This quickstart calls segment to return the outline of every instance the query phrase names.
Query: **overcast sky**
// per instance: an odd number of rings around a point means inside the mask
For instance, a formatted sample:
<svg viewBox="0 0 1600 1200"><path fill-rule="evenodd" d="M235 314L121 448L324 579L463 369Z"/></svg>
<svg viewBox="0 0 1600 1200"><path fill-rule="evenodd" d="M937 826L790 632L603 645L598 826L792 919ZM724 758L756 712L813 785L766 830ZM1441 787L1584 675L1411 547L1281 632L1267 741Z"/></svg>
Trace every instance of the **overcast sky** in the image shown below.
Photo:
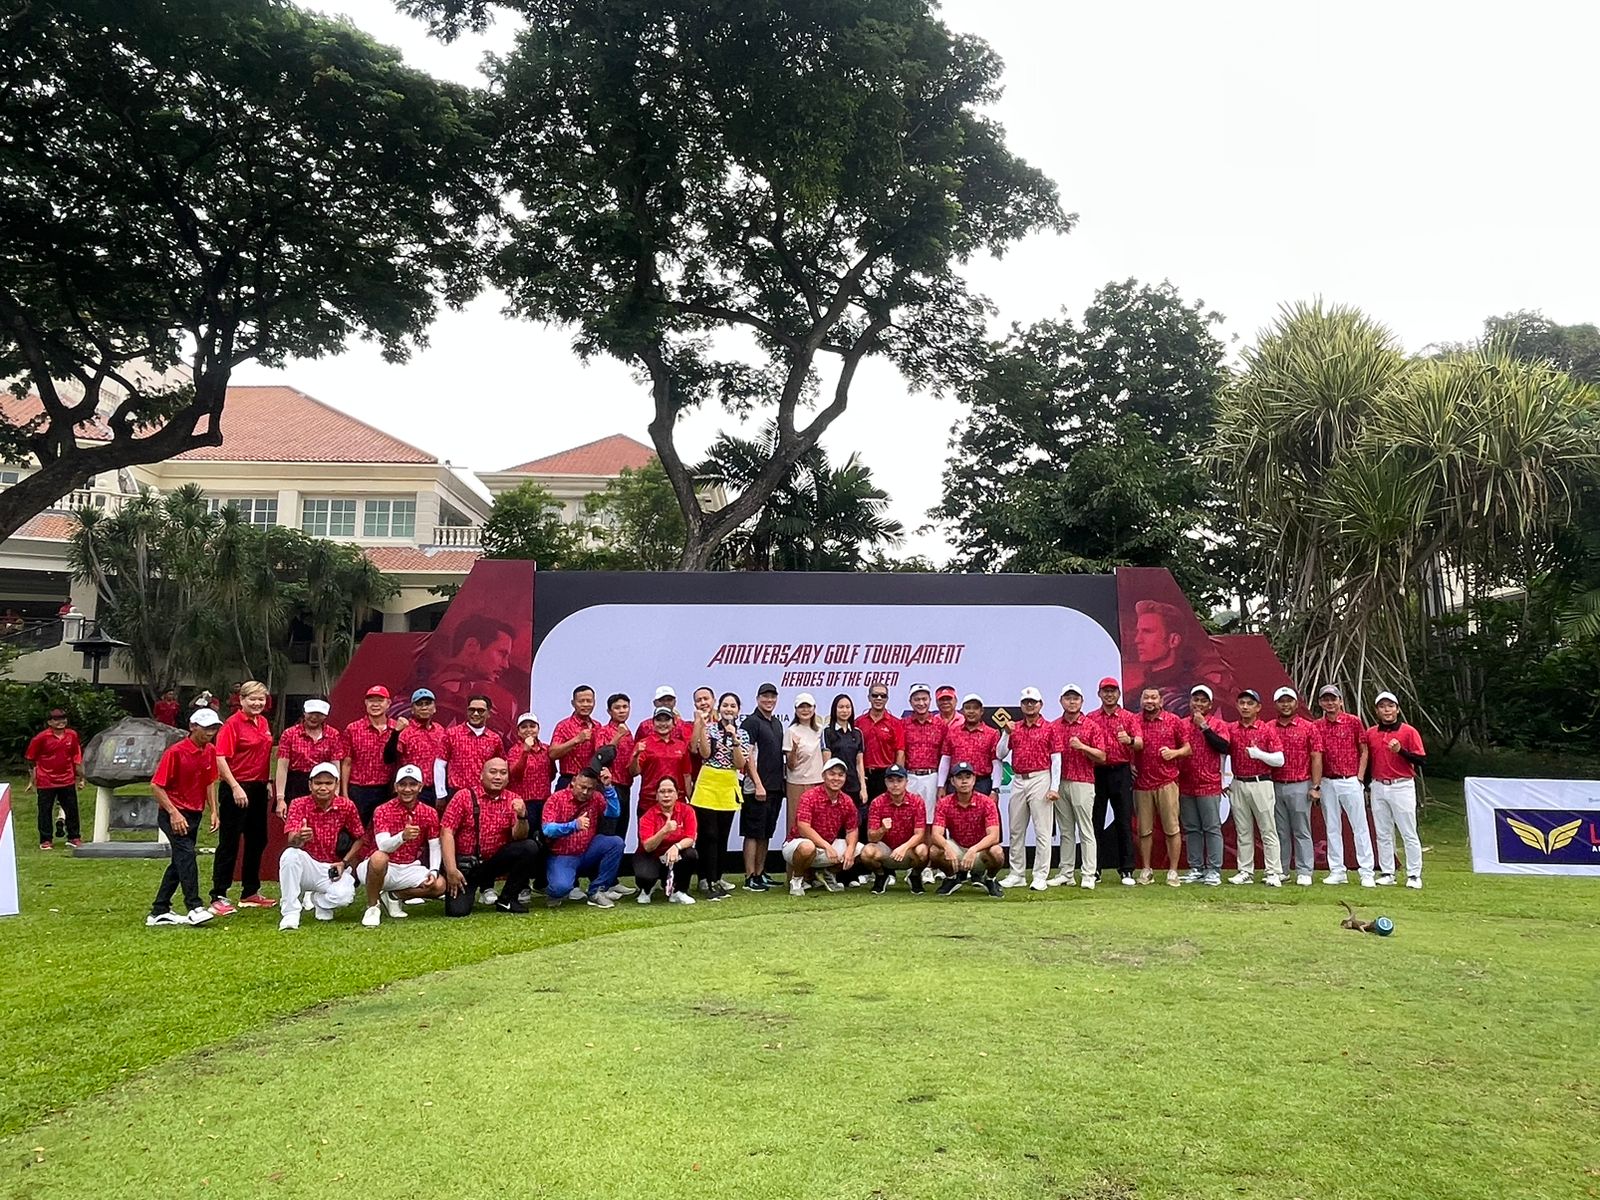
<svg viewBox="0 0 1600 1200"><path fill-rule="evenodd" d="M1409 349L1474 336L1486 315L1535 307L1561 323L1600 320L1600 238L1596 238L1597 131L1592 52L1600 40L1600 5L1584 3L1210 3L1062 3L1039 0L947 0L942 11L951 27L985 37L1006 61L1006 93L997 110L1015 150L1050 175L1080 222L1070 235L1033 238L1001 260L975 262L969 277L998 304L1001 325L1082 308L1099 285L1114 279L1166 280L1224 314L1234 353L1271 320L1281 303L1318 297L1359 306L1391 327ZM361 344L336 359L291 362L282 372L242 367L235 383L287 382L469 469L495 470L618 431L648 442L649 398L624 367L609 360L580 365L565 333L504 317L494 295L438 320L427 351L395 367ZM859 373L850 408L824 439L836 460L859 450L910 529L935 501L956 403L909 395L894 370L879 364ZM339 0L316 6L344 14L430 72L474 82L481 55L510 41L506 26L446 48L383 0ZM688 458L702 451L723 418L708 412L690 419L679 434ZM906 548L945 558L942 538L911 538Z"/></svg>

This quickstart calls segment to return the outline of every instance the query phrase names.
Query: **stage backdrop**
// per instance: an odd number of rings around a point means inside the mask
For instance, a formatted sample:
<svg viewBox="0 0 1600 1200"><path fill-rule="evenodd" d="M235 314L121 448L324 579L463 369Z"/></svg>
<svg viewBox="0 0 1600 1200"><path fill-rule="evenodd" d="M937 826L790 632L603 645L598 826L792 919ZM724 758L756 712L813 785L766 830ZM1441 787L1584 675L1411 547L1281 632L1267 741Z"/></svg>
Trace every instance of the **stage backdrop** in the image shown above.
<svg viewBox="0 0 1600 1200"><path fill-rule="evenodd" d="M1464 782L1474 872L1482 873L1600 875L1600 781L1519 779L1471 777Z"/></svg>

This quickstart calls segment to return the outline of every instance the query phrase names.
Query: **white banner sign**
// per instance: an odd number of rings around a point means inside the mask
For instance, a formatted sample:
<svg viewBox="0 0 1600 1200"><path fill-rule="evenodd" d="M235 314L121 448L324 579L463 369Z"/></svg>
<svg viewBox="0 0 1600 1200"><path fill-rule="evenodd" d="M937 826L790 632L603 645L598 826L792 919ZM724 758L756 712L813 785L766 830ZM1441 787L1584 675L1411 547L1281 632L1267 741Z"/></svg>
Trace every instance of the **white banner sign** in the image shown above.
<svg viewBox="0 0 1600 1200"><path fill-rule="evenodd" d="M1481 778L1473 777L1464 781L1468 826L1474 871L1479 873L1600 875L1600 781Z"/></svg>
<svg viewBox="0 0 1600 1200"><path fill-rule="evenodd" d="M10 785L0 783L0 916L18 915L20 911L16 865L15 823Z"/></svg>

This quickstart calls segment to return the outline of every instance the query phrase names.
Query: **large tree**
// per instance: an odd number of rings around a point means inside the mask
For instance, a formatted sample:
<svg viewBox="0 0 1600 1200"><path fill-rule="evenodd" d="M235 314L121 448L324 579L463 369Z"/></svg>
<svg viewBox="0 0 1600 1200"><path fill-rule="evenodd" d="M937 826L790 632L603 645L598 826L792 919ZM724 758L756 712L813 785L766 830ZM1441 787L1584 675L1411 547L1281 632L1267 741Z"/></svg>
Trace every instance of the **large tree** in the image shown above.
<svg viewBox="0 0 1600 1200"><path fill-rule="evenodd" d="M848 405L857 369L868 356L886 355L914 385L940 386L980 335L985 303L969 291L957 268L975 252L999 252L1031 230L1068 227L1051 183L1007 150L1002 131L983 111L997 99L1001 62L982 40L950 33L923 0L757 0L405 0L447 37L505 7L527 18L513 51L489 65L503 124L496 162L517 202L488 268L519 315L575 326L579 353L614 355L648 378L655 409L649 430L688 527L682 566L707 567L719 543L751 519ZM718 401L738 416L769 415L777 431L771 459L729 505L707 513L674 438L685 410Z"/></svg>
<svg viewBox="0 0 1600 1200"><path fill-rule="evenodd" d="M973 570L1104 572L1120 565L1168 566L1196 602L1220 599L1222 590L1210 557L1222 542L1213 491L1200 458L1224 376L1217 314L1183 300L1171 284L1143 285L1131 280L1102 286L1079 323L1067 316L1017 329L990 350L983 368L962 391L966 406L954 432L951 456L942 478L942 499L930 515L953 526L957 564Z"/></svg>
<svg viewBox="0 0 1600 1200"><path fill-rule="evenodd" d="M490 204L479 170L487 132L471 91L430 79L345 22L313 16L279 0L37 0L5 6L0 24L0 325L0 378L39 401L20 423L0 422L0 458L38 461L38 470L0 494L0 538L95 474L223 443L225 390L234 367L337 352L353 335L377 341L392 361L422 341L440 294L458 300L476 284L465 241ZM109 438L80 446L76 437L97 414Z"/></svg>
<svg viewBox="0 0 1600 1200"><path fill-rule="evenodd" d="M561 501L547 489L530 480L496 497L481 534L481 547L488 557L500 559L524 559L533 561L542 569L571 568L586 541L586 527L566 520Z"/></svg>

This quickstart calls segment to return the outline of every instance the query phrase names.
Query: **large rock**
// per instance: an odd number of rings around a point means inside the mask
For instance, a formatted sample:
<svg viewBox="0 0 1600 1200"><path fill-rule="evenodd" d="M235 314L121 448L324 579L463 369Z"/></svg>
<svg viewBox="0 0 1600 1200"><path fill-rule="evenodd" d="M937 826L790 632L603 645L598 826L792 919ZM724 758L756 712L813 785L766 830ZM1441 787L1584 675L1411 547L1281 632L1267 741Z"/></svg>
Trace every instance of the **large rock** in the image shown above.
<svg viewBox="0 0 1600 1200"><path fill-rule="evenodd" d="M148 718L128 717L92 737L84 753L84 775L89 782L98 786L113 788L126 784L148 782L167 748L185 736L185 732Z"/></svg>

